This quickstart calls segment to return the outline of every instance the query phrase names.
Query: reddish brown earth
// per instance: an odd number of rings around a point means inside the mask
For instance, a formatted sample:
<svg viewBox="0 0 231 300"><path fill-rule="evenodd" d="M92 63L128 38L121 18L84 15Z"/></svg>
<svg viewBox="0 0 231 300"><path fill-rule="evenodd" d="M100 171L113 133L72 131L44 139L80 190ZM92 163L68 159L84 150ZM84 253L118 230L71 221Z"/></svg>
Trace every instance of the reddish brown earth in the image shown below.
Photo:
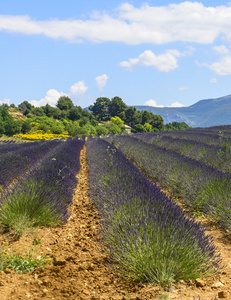
<svg viewBox="0 0 231 300"><path fill-rule="evenodd" d="M13 236L10 234L0 234L0 244L2 249L11 249L12 252L24 253L27 249L34 249L34 255L48 255L52 258L51 264L34 270L27 274L16 274L13 270L9 269L0 273L0 299L53 299L57 300L66 299L76 300L80 299L105 300L119 300L168 299L192 300L195 299L207 300L222 299L231 299L231 235L223 231L209 220L203 220L204 225L208 227L208 233L212 234L216 245L220 250L223 261L227 266L220 275L187 283L182 281L172 288L170 292L165 292L156 285L130 282L117 277L110 273L105 263L106 257L98 251L99 245L97 241L98 215L93 204L89 200L88 166L87 166L84 149L81 156L81 162L82 168L78 176L78 183L73 200L73 204L71 208L71 216L68 222L61 226L53 228L39 228L28 232L17 241L13 241ZM33 245L34 239L42 241L40 245ZM52 263L54 257L56 262Z"/></svg>

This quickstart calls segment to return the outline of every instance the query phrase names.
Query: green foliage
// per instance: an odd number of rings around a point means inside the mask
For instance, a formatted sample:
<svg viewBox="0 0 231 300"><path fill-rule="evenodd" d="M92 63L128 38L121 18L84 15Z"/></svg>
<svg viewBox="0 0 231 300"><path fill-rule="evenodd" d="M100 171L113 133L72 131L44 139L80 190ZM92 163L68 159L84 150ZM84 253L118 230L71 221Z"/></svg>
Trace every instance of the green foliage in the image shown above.
<svg viewBox="0 0 231 300"><path fill-rule="evenodd" d="M114 123L110 123L112 122L106 124L106 126L107 130L108 128L109 133L115 134L120 133L122 132L121 128L117 125Z"/></svg>
<svg viewBox="0 0 231 300"><path fill-rule="evenodd" d="M0 135L1 137L3 133L4 134L8 136L11 136L15 134L20 133L21 129L22 123L21 121L14 120L12 116L9 113L7 109L3 104L1 107L0 105Z"/></svg>
<svg viewBox="0 0 231 300"><path fill-rule="evenodd" d="M83 110L80 106L74 106L70 109L69 113L68 118L73 121L79 120L82 116Z"/></svg>
<svg viewBox="0 0 231 300"><path fill-rule="evenodd" d="M111 117L111 122L119 126L123 126L124 122L125 121L121 120L122 119L117 116L114 117Z"/></svg>
<svg viewBox="0 0 231 300"><path fill-rule="evenodd" d="M135 127L130 130L134 133L142 132L146 132L146 128L141 124L138 124L134 126Z"/></svg>
<svg viewBox="0 0 231 300"><path fill-rule="evenodd" d="M96 132L96 128L92 125L90 124L92 123L87 123L84 127L89 133L90 135L94 135L98 132Z"/></svg>
<svg viewBox="0 0 231 300"><path fill-rule="evenodd" d="M147 123L146 124L145 122L144 127L147 133L148 132L152 132L153 131L152 126L151 124Z"/></svg>
<svg viewBox="0 0 231 300"><path fill-rule="evenodd" d="M226 137L225 143L223 147L223 151L222 149L219 149L218 154L227 154L231 153L231 148L230 148L228 139Z"/></svg>
<svg viewBox="0 0 231 300"><path fill-rule="evenodd" d="M142 121L142 114L139 110L138 112L135 107L128 107L125 112L125 118L126 118L125 120L126 124L132 127L133 127L137 124L140 124Z"/></svg>
<svg viewBox="0 0 231 300"><path fill-rule="evenodd" d="M36 226L46 226L60 223L60 217L56 214L56 210L51 206L47 202L42 205L40 200L43 199L44 195L37 192L38 183L28 180L26 184L27 184L27 189L22 189L18 188L13 192L8 195L3 196L0 213L0 223L2 227L8 230L12 230L16 236L22 236L25 231L29 228ZM27 193L29 189L30 193Z"/></svg>
<svg viewBox="0 0 231 300"><path fill-rule="evenodd" d="M107 128L103 126L99 125L98 125L94 128L96 129L96 133L99 135L103 135L103 134L107 135L109 132Z"/></svg>
<svg viewBox="0 0 231 300"><path fill-rule="evenodd" d="M82 127L88 123L89 122L89 118L85 117L83 117L79 120L78 121L80 126Z"/></svg>
<svg viewBox="0 0 231 300"><path fill-rule="evenodd" d="M73 137L78 135L79 129L80 127L78 122L76 121L74 122L68 123L66 127L67 130L69 135Z"/></svg>
<svg viewBox="0 0 231 300"><path fill-rule="evenodd" d="M27 109L29 113L34 107L35 106L31 105L28 101L23 101L22 103L17 106L23 111L23 114Z"/></svg>
<svg viewBox="0 0 231 300"><path fill-rule="evenodd" d="M166 300L170 299L168 295L166 294L161 294L163 295L159 295L158 298L159 299Z"/></svg>
<svg viewBox="0 0 231 300"><path fill-rule="evenodd" d="M54 119L58 119L61 118L62 114L61 110L60 109L56 107L56 108L51 106L48 104L47 104L41 108L43 109L43 110L46 116L51 118L52 116Z"/></svg>
<svg viewBox="0 0 231 300"><path fill-rule="evenodd" d="M16 273L28 273L33 269L42 267L48 264L50 260L46 257L42 256L39 256L35 258L33 253L33 249L26 253L24 257L19 254L12 253L8 250L8 254L6 254L1 253L0 256L1 263L0 270L3 271L7 268L12 269L14 269Z"/></svg>
<svg viewBox="0 0 231 300"><path fill-rule="evenodd" d="M38 129L43 131L47 133L48 132L50 127L46 124L44 123L40 123Z"/></svg>
<svg viewBox="0 0 231 300"><path fill-rule="evenodd" d="M96 127L97 126L99 122L97 120L93 119L91 119L90 122L92 126Z"/></svg>
<svg viewBox="0 0 231 300"><path fill-rule="evenodd" d="M53 124L52 124L51 128L51 132L55 134L60 134L64 132L65 131L65 127L62 122L58 121L60 122L57 122Z"/></svg>
<svg viewBox="0 0 231 300"><path fill-rule="evenodd" d="M65 128L65 124L60 120L58 121L52 118L50 118L46 116L38 117L39 116L31 118L30 117L30 122L34 127L36 123L37 125L38 123L38 127L37 129L45 131L43 132L48 132L49 130L53 133L55 134L59 134L63 133L66 129Z"/></svg>
<svg viewBox="0 0 231 300"><path fill-rule="evenodd" d="M38 236L38 238L34 238L33 243L33 245L37 245L41 244L41 240Z"/></svg>
<svg viewBox="0 0 231 300"><path fill-rule="evenodd" d="M36 116L45 116L45 112L44 112L43 108L39 107L34 107L36 108L33 108L31 112Z"/></svg>
<svg viewBox="0 0 231 300"><path fill-rule="evenodd" d="M108 106L108 111L110 116L113 117L118 116L123 119L124 119L125 115L123 114L127 107L127 106L122 100L120 97L116 96L117 97L112 98Z"/></svg>
<svg viewBox="0 0 231 300"><path fill-rule="evenodd" d="M66 111L71 109L74 105L72 101L69 97L65 96L61 96L63 97L60 97L56 105L60 110L66 110Z"/></svg>
<svg viewBox="0 0 231 300"><path fill-rule="evenodd" d="M109 120L110 117L108 109L110 103L110 99L105 97L99 97L101 98L97 98L95 103L89 107L89 110L92 111L95 116L97 120L105 121Z"/></svg>
<svg viewBox="0 0 231 300"><path fill-rule="evenodd" d="M25 123L24 121L21 128L21 132L25 134L25 133L29 133L32 128L32 126L30 122L29 121L25 121Z"/></svg>
<svg viewBox="0 0 231 300"><path fill-rule="evenodd" d="M165 124L165 130L169 131L174 130L182 130L191 128L189 125L184 122L173 122L171 123Z"/></svg>
<svg viewBox="0 0 231 300"><path fill-rule="evenodd" d="M38 129L45 132L49 132L56 134L61 134L65 131L67 131L73 136L79 136L82 134L87 135L89 134L96 135L94 134L121 133L126 131L123 125L124 123L132 127L132 132L147 132L167 130L177 130L189 128L189 127L185 122L179 123L175 122L164 125L162 116L152 114L146 110L142 111L137 111L135 107L128 107L121 98L117 96L111 99L104 97L97 98L95 103L88 108L90 109L84 109L79 106L75 106L70 98L66 96L63 96L59 98L55 108L48 104L42 107L35 107L27 101L22 102L18 107L27 118L28 121L25 125L21 120L16 121L9 114L7 110L10 106L6 105L0 106L0 137L4 134L8 136L12 136L21 132L21 133L25 134ZM111 125L106 124L106 128L98 127L98 122L103 122L111 120ZM77 121L81 129L72 124L63 123L64 120ZM54 119L62 121L59 123L54 123ZM33 123L38 123L37 129ZM29 127L31 123L32 128ZM95 127L94 130L91 126ZM89 122L91 125L89 128Z"/></svg>
<svg viewBox="0 0 231 300"><path fill-rule="evenodd" d="M154 115L153 113L146 111L137 111L135 107L128 107L122 100L122 99L116 96L110 100L110 99L104 97L98 98L94 104L89 107L95 117L100 121L106 121L114 117L118 118L118 117L128 125L134 128L138 124L144 125L146 123L151 125L153 130L151 131L159 131L164 130L164 121L162 117L158 115ZM139 125L133 132L145 132ZM115 119L112 119L116 125L121 125L116 123ZM151 127L147 127L147 131L149 131ZM121 128L122 132L123 130L122 126Z"/></svg>
<svg viewBox="0 0 231 300"><path fill-rule="evenodd" d="M163 131L164 129L164 121L162 117L163 116L158 115L154 115L153 113L151 121L149 122L152 126L153 129L156 129L157 132L157 130L159 131Z"/></svg>

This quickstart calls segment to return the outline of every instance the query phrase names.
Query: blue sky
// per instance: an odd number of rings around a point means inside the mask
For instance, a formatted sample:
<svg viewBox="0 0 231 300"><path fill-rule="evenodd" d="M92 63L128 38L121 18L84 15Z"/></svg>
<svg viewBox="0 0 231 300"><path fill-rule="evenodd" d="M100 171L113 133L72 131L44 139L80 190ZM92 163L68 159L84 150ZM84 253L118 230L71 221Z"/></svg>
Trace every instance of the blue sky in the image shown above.
<svg viewBox="0 0 231 300"><path fill-rule="evenodd" d="M215 98L231 94L231 2L219 0L198 2L188 1L149 0L145 2L137 0L129 1L87 0L83 1L71 0L0 0L0 103L19 104L26 100L37 106L48 104L55 106L60 96L67 95L72 99L75 105L86 107L95 102L98 97L104 96L110 98L118 95L128 105L177 106L189 106L202 99Z"/></svg>

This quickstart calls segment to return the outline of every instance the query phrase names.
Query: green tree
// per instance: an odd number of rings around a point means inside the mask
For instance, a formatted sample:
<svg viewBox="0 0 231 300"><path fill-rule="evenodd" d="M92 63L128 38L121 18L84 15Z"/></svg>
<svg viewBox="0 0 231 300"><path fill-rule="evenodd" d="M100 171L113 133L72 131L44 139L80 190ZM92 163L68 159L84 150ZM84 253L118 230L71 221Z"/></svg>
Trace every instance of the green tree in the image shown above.
<svg viewBox="0 0 231 300"><path fill-rule="evenodd" d="M57 122L53 124L52 123L51 129L52 133L56 134L60 134L65 131L65 127L63 123L60 121L58 122Z"/></svg>
<svg viewBox="0 0 231 300"><path fill-rule="evenodd" d="M51 105L47 104L46 105L42 107L42 108L44 112L47 117L53 117L55 119L59 119L61 116L61 111L60 109L56 107L52 107Z"/></svg>
<svg viewBox="0 0 231 300"><path fill-rule="evenodd" d="M98 121L94 119L91 119L90 122L92 126L96 127L98 125Z"/></svg>
<svg viewBox="0 0 231 300"><path fill-rule="evenodd" d="M111 122L119 126L123 126L124 122L123 120L122 120L117 116L113 117L111 117Z"/></svg>
<svg viewBox="0 0 231 300"><path fill-rule="evenodd" d="M96 118L98 120L106 121L110 119L109 113L108 111L108 107L110 103L110 99L105 97L100 97L98 98L97 98L95 103L89 107L89 110L93 112L93 114Z"/></svg>
<svg viewBox="0 0 231 300"><path fill-rule="evenodd" d="M7 136L11 136L13 135L21 132L22 121L15 121L11 115L9 113L6 106L5 105L1 105L3 106L0 106L0 124L1 122L0 130L0 134L6 134Z"/></svg>
<svg viewBox="0 0 231 300"><path fill-rule="evenodd" d="M80 127L78 122L76 121L72 122L70 122L67 126L66 128L68 132L69 135L73 137L78 135L79 129Z"/></svg>
<svg viewBox="0 0 231 300"><path fill-rule="evenodd" d="M92 123L88 123L83 127L90 133L87 135L91 134L89 135L94 135L98 132L96 132L96 128L92 125L90 124Z"/></svg>
<svg viewBox="0 0 231 300"><path fill-rule="evenodd" d="M103 135L103 134L107 135L109 132L107 128L103 126L99 125L98 125L94 128L96 129L96 133L99 135Z"/></svg>
<svg viewBox="0 0 231 300"><path fill-rule="evenodd" d="M136 124L131 130L131 132L135 133L142 132L146 132L146 131L145 127L141 124Z"/></svg>
<svg viewBox="0 0 231 300"><path fill-rule="evenodd" d="M45 114L44 110L40 107L36 107L34 108L33 108L31 112L35 115L38 116L45 116Z"/></svg>
<svg viewBox="0 0 231 300"><path fill-rule="evenodd" d="M153 131L152 126L151 124L147 123L146 123L143 125L147 133L148 132L152 132Z"/></svg>
<svg viewBox="0 0 231 300"><path fill-rule="evenodd" d="M0 138L5 132L5 128L3 122L3 118L1 114L1 106L0 108Z"/></svg>
<svg viewBox="0 0 231 300"><path fill-rule="evenodd" d="M108 106L109 115L112 117L118 116L122 119L124 120L126 116L125 115L125 110L127 109L127 105L124 103L120 97L117 96L113 98L112 97L111 101Z"/></svg>
<svg viewBox="0 0 231 300"><path fill-rule="evenodd" d="M48 125L44 123L40 123L38 129L39 130L41 130L45 132L48 132L50 128L50 126L48 126Z"/></svg>
<svg viewBox="0 0 231 300"><path fill-rule="evenodd" d="M69 119L73 121L79 120L82 117L83 113L83 109L79 106L73 106L70 110L68 116Z"/></svg>
<svg viewBox="0 0 231 300"><path fill-rule="evenodd" d="M85 117L83 117L79 120L78 121L80 126L83 127L84 126L90 121L89 118Z"/></svg>
<svg viewBox="0 0 231 300"><path fill-rule="evenodd" d="M152 118L150 122L149 122L152 126L152 127L155 131L157 130L159 131L163 131L165 127L164 125L164 121L162 117L163 116L157 115L152 114Z"/></svg>
<svg viewBox="0 0 231 300"><path fill-rule="evenodd" d="M29 133L32 128L32 126L30 122L29 121L25 121L25 123L24 121L21 128L21 132L24 134Z"/></svg>
<svg viewBox="0 0 231 300"><path fill-rule="evenodd" d="M142 113L141 111L137 111L135 107L128 107L130 108L126 109L125 113L126 117L125 123L130 126L133 127L137 124L140 124L142 121Z"/></svg>
<svg viewBox="0 0 231 300"><path fill-rule="evenodd" d="M147 111L148 110L143 110L145 111L142 111L142 120L141 124L144 125L145 123L149 123L152 119L153 114Z"/></svg>
<svg viewBox="0 0 231 300"><path fill-rule="evenodd" d="M74 104L70 98L66 96L61 96L58 101L56 105L60 110L70 110L74 105Z"/></svg>
<svg viewBox="0 0 231 300"><path fill-rule="evenodd" d="M34 108L33 104L32 106L28 101L23 101L22 103L17 106L24 112L27 110L29 110L29 113L32 109L33 108Z"/></svg>
<svg viewBox="0 0 231 300"><path fill-rule="evenodd" d="M106 126L107 130L108 128L109 133L115 134L117 133L121 133L122 131L120 127L114 123L108 123Z"/></svg>

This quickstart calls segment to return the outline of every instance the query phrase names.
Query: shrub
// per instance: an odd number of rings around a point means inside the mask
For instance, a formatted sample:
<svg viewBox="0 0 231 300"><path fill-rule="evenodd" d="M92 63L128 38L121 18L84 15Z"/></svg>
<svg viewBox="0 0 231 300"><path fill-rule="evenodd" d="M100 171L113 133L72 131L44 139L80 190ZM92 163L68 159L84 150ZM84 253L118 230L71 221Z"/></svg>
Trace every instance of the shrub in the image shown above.
<svg viewBox="0 0 231 300"><path fill-rule="evenodd" d="M101 215L101 224L102 250L108 257L110 266L114 272L121 276L140 281L155 282L166 288L170 287L174 282L181 280L190 280L213 274L219 269L220 261L211 237L205 234L205 229L193 219L186 216L179 206L173 203L166 195L162 193L159 187L148 180L120 151L104 140L88 138L87 143L87 157L89 165L91 195Z"/></svg>

